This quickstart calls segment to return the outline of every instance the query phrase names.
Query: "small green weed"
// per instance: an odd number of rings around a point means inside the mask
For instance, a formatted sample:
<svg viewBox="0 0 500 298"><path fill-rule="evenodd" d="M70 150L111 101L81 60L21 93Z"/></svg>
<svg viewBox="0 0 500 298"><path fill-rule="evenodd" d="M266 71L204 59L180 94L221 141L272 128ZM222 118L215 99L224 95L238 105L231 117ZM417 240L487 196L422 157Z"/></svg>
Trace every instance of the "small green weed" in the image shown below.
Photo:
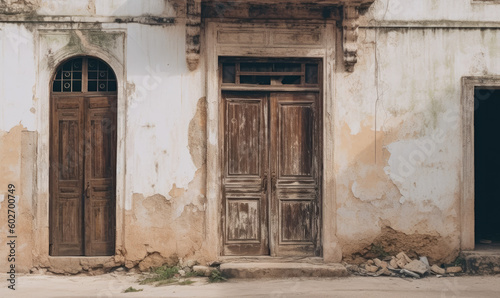
<svg viewBox="0 0 500 298"><path fill-rule="evenodd" d="M453 266L457 266L464 267L465 263L465 259L459 256L460 257L457 257L453 263L451 263Z"/></svg>
<svg viewBox="0 0 500 298"><path fill-rule="evenodd" d="M176 275L179 271L178 267L174 267L163 266L156 268L154 271L154 273L160 276L167 278L171 278Z"/></svg>
<svg viewBox="0 0 500 298"><path fill-rule="evenodd" d="M140 285L151 284L156 287L175 284L182 285L190 285L195 282L186 278L193 277L204 276L204 273L190 272L186 273L185 277L180 277L179 272L179 267L174 267L163 266L156 268L152 269L150 274L145 278L138 281ZM209 283L214 283L228 280L217 270L213 270L209 277Z"/></svg>
<svg viewBox="0 0 500 298"><path fill-rule="evenodd" d="M389 253L385 251L384 247L380 245L373 244L371 247L370 252L376 255L377 257L382 258L386 257L390 255Z"/></svg>
<svg viewBox="0 0 500 298"><path fill-rule="evenodd" d="M205 275L201 272L198 272L192 271L187 273L186 273L185 277L187 278L188 277L202 277Z"/></svg>
<svg viewBox="0 0 500 298"><path fill-rule="evenodd" d="M128 288L124 290L124 293L135 292L139 292L144 290L142 289L136 289L131 286L131 287Z"/></svg>
<svg viewBox="0 0 500 298"><path fill-rule="evenodd" d="M172 284L178 282L178 280L176 279L165 279L167 280L163 280L156 282L155 287L156 287Z"/></svg>
<svg viewBox="0 0 500 298"><path fill-rule="evenodd" d="M161 282L172 279L178 272L178 268L176 267L160 266L162 267L154 268L152 277L145 278L144 280L140 281L140 285L156 283L157 282Z"/></svg>
<svg viewBox="0 0 500 298"><path fill-rule="evenodd" d="M212 270L212 271L209 277L209 282L212 283L222 282L227 280L227 278L223 276L221 272L218 270Z"/></svg>
<svg viewBox="0 0 500 298"><path fill-rule="evenodd" d="M187 279L182 281L181 281L177 284L182 285L190 285L194 283L194 281Z"/></svg>

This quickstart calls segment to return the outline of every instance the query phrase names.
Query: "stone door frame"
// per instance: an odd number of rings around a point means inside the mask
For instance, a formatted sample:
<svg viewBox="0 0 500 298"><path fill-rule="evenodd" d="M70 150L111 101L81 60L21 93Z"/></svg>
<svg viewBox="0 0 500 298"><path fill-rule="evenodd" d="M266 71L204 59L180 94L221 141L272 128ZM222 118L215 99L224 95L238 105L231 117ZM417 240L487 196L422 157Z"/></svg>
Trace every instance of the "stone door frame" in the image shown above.
<svg viewBox="0 0 500 298"><path fill-rule="evenodd" d="M89 44L84 34L90 34L95 30L99 36L106 35L113 38L118 44L126 45L126 33L122 30L60 29L56 30L47 30L38 30L36 34L37 42L36 54L37 62L36 94L37 98L37 131L38 129L36 168L36 180L34 200L37 204L34 208L34 242L38 244L34 246L34 265L57 267L59 263L57 260L68 259L99 259L101 264L114 256L98 257L53 257L49 255L49 174L50 166L49 149L50 143L49 139L50 129L50 89L52 77L61 63L73 57L82 56L90 56L98 58L106 62L114 70L117 81L117 122L116 197L115 255L124 248L124 215L123 211L127 203L125 196L126 192L125 145L127 99L126 87L125 46L114 49L101 48L93 44ZM79 45L71 47L65 46L56 50L52 49L53 43L51 39L61 37L61 39L78 36Z"/></svg>
<svg viewBox="0 0 500 298"><path fill-rule="evenodd" d="M474 99L474 91L475 87L489 88L496 89L500 89L500 76L470 76L462 78L461 112L462 126L462 186L460 206L460 248L462 251L467 250L474 250L475 246L475 217L474 206L475 197L474 146L474 112L475 108Z"/></svg>
<svg viewBox="0 0 500 298"><path fill-rule="evenodd" d="M323 213L322 220L322 235L321 244L323 248L323 262L341 262L342 254L336 236L336 214L334 164L334 118L334 76L336 64L336 57L339 34L334 22L300 24L280 23L252 23L240 24L224 23L207 20L205 35L207 78L207 210L207 220L206 224L208 244L212 253L211 258L216 259L221 259L222 246L221 223L220 217L221 211L221 199L220 184L221 174L220 136L222 132L219 109L221 94L218 71L218 58L226 56L241 57L284 58L290 57L299 58L321 58L323 62L323 88L322 92L323 102L323 158L322 189L323 199L321 208Z"/></svg>

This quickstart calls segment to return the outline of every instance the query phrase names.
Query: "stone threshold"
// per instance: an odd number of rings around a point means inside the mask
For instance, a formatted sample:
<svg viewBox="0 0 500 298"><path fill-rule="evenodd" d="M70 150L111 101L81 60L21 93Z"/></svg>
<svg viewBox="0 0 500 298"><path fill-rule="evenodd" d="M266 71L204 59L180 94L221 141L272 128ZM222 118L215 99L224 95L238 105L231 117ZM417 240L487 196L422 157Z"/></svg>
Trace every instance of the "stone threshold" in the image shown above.
<svg viewBox="0 0 500 298"><path fill-rule="evenodd" d="M500 274L500 247L493 249L483 249L471 251L462 251L460 255L465 261L465 272L469 274L480 275Z"/></svg>
<svg viewBox="0 0 500 298"><path fill-rule="evenodd" d="M321 264L325 264L324 260L320 257L283 257L261 256L223 256L218 259L223 263L298 263Z"/></svg>
<svg viewBox="0 0 500 298"><path fill-rule="evenodd" d="M95 270L100 269L105 271L120 265L114 262L115 256L48 256L48 266L40 266L43 267L48 267L47 269L52 272L58 274L76 274Z"/></svg>
<svg viewBox="0 0 500 298"><path fill-rule="evenodd" d="M329 264L316 264L301 262L229 262L220 265L220 270L223 275L232 278L278 278L301 277L344 277L349 275L348 271L343 265L335 263Z"/></svg>

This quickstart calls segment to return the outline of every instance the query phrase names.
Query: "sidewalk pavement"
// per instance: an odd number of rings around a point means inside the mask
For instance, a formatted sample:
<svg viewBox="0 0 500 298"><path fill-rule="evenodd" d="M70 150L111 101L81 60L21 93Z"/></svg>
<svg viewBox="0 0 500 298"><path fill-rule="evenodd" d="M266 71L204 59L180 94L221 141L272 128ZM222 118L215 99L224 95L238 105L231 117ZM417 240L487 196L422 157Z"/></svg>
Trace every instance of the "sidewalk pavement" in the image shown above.
<svg viewBox="0 0 500 298"><path fill-rule="evenodd" d="M372 298L413 297L438 298L461 297L487 297L496 298L500 297L500 275L494 276L466 276L441 278L433 277L418 279L408 279L389 277L371 277L319 278L262 279L253 280L234 279L221 283L208 283L207 278L188 278L195 282L190 285L171 285L156 287L149 285L140 285L137 281L140 275L123 273L111 273L103 275L89 276L80 275L70 276L42 275L21 275L16 277L16 291L8 289L7 274L0 274L0 297L368 297ZM125 289L130 287L143 290L135 293L124 293Z"/></svg>

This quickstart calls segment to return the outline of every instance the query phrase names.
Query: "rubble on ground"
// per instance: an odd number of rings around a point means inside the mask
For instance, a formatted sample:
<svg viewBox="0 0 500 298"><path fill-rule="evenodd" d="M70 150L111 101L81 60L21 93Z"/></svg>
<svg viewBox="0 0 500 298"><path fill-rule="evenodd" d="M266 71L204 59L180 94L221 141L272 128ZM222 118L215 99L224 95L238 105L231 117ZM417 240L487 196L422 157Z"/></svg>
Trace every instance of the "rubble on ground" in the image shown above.
<svg viewBox="0 0 500 298"><path fill-rule="evenodd" d="M463 272L462 267L453 265L445 268L442 267L437 264L430 265L427 257L423 256L417 259L410 259L403 251L394 256L388 256L380 258L369 259L364 263L359 265L345 264L346 267L349 272L354 275L367 276L386 276L399 277L420 278L433 275L438 277L449 276L453 276Z"/></svg>

